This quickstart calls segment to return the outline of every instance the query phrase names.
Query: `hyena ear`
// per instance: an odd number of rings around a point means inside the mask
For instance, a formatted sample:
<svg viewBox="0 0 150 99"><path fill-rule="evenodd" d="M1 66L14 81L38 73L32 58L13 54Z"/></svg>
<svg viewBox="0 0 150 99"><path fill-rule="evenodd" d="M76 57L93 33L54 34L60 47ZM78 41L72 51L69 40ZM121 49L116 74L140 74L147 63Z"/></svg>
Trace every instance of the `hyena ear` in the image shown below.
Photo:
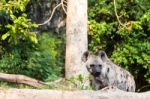
<svg viewBox="0 0 150 99"><path fill-rule="evenodd" d="M102 60L104 62L108 61L109 60L106 53L104 52L106 51L100 51L99 50L98 55Z"/></svg>
<svg viewBox="0 0 150 99"><path fill-rule="evenodd" d="M90 54L90 52L89 51L85 51L82 56L81 59L84 63L85 62L87 61L88 57Z"/></svg>

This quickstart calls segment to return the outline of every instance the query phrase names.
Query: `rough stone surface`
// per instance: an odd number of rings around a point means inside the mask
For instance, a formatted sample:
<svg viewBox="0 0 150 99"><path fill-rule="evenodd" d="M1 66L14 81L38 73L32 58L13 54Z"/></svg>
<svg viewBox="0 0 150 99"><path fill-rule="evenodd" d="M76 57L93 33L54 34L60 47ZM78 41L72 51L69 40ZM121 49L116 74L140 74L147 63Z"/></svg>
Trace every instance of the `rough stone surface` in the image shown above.
<svg viewBox="0 0 150 99"><path fill-rule="evenodd" d="M150 99L150 91L142 93L127 92L123 91L116 89L118 90L111 89L107 90L93 91L86 90L78 91L70 91L54 90L44 90L28 89L11 89L5 90L7 89L0 89L0 99Z"/></svg>

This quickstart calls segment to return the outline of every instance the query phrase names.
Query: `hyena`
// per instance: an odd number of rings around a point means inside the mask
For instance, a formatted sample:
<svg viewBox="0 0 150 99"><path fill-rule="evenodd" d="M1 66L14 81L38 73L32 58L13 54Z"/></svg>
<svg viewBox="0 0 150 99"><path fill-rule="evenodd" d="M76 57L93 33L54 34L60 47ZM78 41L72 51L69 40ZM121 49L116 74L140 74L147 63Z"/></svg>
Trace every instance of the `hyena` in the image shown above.
<svg viewBox="0 0 150 99"><path fill-rule="evenodd" d="M108 58L105 52L104 51L100 51L95 55L88 51L87 51L83 54L82 59L82 61L84 61L86 65L87 70L89 71L93 78L92 81L92 85L96 88L94 89L99 90L105 87L113 86L118 88L118 89L126 91L130 91L134 92L135 90L135 86L136 86L135 84L134 77L127 71L119 66L118 66L115 64L109 59Z"/></svg>

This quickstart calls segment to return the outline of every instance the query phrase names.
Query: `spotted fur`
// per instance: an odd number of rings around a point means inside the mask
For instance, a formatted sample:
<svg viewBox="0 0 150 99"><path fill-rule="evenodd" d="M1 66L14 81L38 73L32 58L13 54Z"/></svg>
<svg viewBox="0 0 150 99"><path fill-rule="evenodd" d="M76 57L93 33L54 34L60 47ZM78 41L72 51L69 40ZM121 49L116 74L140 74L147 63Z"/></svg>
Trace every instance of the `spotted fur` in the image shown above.
<svg viewBox="0 0 150 99"><path fill-rule="evenodd" d="M92 81L92 85L95 86L96 90L99 90L105 87L109 86L113 86L125 91L130 91L134 92L135 90L135 86L136 86L135 84L134 77L127 71L119 66L118 66L115 64L110 60L108 58L105 52L104 51L100 51L97 55L92 54L92 53L87 51L87 52L84 53L82 59L85 63L88 71L90 72L93 78Z"/></svg>

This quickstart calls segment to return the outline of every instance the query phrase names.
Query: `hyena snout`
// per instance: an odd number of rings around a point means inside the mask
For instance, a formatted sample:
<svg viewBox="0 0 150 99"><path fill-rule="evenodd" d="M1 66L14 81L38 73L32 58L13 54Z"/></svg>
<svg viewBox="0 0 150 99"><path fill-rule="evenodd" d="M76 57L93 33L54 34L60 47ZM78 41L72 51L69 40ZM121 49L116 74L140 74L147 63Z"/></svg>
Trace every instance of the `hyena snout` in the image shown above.
<svg viewBox="0 0 150 99"><path fill-rule="evenodd" d="M100 65L96 66L95 65L92 69L92 75L95 77L99 77L101 74L101 68L99 67Z"/></svg>
<svg viewBox="0 0 150 99"><path fill-rule="evenodd" d="M93 74L91 74L95 77L99 77L101 73L102 72L93 72Z"/></svg>

